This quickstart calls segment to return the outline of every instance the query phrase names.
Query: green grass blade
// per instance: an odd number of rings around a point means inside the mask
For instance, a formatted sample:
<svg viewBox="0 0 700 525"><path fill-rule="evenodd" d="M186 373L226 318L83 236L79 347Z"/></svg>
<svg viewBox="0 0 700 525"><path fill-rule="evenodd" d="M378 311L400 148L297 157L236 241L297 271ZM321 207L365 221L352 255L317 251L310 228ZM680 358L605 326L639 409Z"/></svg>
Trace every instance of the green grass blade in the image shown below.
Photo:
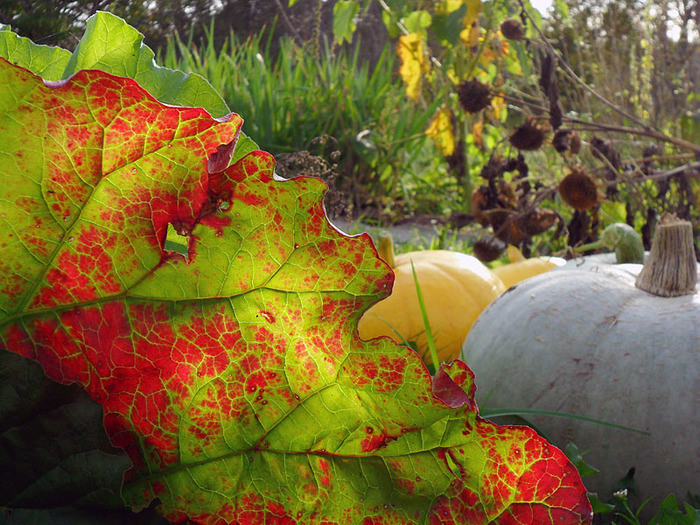
<svg viewBox="0 0 700 525"><path fill-rule="evenodd" d="M420 285L417 276L413 261L411 261L411 266L419 304L424 325L427 342L432 362L436 371L439 366L439 361L435 343L429 321L428 315Z"/></svg>
<svg viewBox="0 0 700 525"><path fill-rule="evenodd" d="M483 417L511 416L538 415L567 418L587 422L593 423L609 427L650 436L648 432L637 429L578 415L553 411L530 409L481 409L480 412Z"/></svg>

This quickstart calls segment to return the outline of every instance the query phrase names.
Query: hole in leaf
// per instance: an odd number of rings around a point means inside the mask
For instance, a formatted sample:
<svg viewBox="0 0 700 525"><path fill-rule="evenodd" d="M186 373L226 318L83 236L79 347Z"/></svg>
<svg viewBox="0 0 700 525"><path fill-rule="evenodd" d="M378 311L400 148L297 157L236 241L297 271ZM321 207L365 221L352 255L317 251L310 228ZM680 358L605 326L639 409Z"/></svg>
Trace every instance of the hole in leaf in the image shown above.
<svg viewBox="0 0 700 525"><path fill-rule="evenodd" d="M187 259L188 253L189 237L179 234L172 224L168 224L165 246L165 250L169 250L181 254Z"/></svg>

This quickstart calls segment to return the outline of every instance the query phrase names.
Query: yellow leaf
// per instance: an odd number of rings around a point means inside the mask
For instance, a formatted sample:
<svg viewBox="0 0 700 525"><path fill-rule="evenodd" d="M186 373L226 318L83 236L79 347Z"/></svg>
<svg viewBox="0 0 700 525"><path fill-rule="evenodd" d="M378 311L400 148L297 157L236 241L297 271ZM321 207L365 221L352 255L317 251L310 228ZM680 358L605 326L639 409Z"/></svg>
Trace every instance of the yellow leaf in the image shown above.
<svg viewBox="0 0 700 525"><path fill-rule="evenodd" d="M470 28L477 18L482 9L482 4L481 0L445 0L442 7L445 13L451 13L458 9L464 5L468 6L463 23L464 28Z"/></svg>
<svg viewBox="0 0 700 525"><path fill-rule="evenodd" d="M482 9L482 5L481 0L464 0L467 6L467 12L465 16L464 23L464 28L471 28L476 21L478 16Z"/></svg>
<svg viewBox="0 0 700 525"><path fill-rule="evenodd" d="M491 109L494 119L499 120L505 115L506 109L505 101L502 97L498 96L494 96L491 103Z"/></svg>
<svg viewBox="0 0 700 525"><path fill-rule="evenodd" d="M470 50L477 49L480 41L480 30L479 25L477 20L471 26L467 27L460 32L460 39Z"/></svg>
<svg viewBox="0 0 700 525"><path fill-rule="evenodd" d="M417 102L421 92L422 75L430 69L425 54L423 39L421 35L417 33L400 36L397 48L397 53L401 60L400 74L406 85L406 95Z"/></svg>
<svg viewBox="0 0 700 525"><path fill-rule="evenodd" d="M511 54L510 49L510 44L502 35L500 31L495 33L491 32L478 37L480 47L486 40L486 44L478 62L487 68L491 63L495 62L499 63Z"/></svg>
<svg viewBox="0 0 700 525"><path fill-rule="evenodd" d="M472 132L473 142L476 147L482 151L484 150L483 137L483 131L484 123L483 119L481 119L474 123L472 127Z"/></svg>
<svg viewBox="0 0 700 525"><path fill-rule="evenodd" d="M436 146L443 156L451 156L454 152L455 146L454 129L451 111L447 108L442 108L434 117L425 133L434 141Z"/></svg>

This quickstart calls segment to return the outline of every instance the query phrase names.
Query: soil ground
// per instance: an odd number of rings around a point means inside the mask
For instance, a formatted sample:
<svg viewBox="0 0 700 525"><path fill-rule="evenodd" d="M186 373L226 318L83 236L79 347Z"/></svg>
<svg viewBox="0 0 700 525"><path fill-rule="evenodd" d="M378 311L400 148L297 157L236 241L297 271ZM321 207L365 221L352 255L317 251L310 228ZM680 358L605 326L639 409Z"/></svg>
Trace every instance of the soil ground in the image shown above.
<svg viewBox="0 0 700 525"><path fill-rule="evenodd" d="M460 240L467 240L474 233L469 233L467 229L455 230L444 226L436 219L425 218L415 221L409 221L389 227L378 227L358 221L351 221L340 218L329 218L330 222L345 234L353 235L368 232L376 242L378 233L383 230L387 230L391 232L395 243L400 244L409 243L413 245L429 247L432 240L437 238L446 233L448 238L455 236Z"/></svg>

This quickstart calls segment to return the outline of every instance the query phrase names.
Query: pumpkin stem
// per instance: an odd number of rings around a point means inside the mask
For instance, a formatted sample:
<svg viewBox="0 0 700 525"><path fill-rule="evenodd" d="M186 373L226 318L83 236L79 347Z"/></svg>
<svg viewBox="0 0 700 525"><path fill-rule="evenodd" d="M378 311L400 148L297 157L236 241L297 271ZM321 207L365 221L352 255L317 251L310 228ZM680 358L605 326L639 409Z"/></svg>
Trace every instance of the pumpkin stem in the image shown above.
<svg viewBox="0 0 700 525"><path fill-rule="evenodd" d="M660 219L655 232L650 253L636 281L636 286L641 289L652 294L664 297L675 297L694 293L698 278L698 270L694 249L692 224L688 221L677 218L675 214L664 213Z"/></svg>
<svg viewBox="0 0 700 525"><path fill-rule="evenodd" d="M393 238L390 232L384 230L378 233L378 247L377 247L379 256L385 261L393 268L397 267L395 263L394 249L394 245Z"/></svg>

